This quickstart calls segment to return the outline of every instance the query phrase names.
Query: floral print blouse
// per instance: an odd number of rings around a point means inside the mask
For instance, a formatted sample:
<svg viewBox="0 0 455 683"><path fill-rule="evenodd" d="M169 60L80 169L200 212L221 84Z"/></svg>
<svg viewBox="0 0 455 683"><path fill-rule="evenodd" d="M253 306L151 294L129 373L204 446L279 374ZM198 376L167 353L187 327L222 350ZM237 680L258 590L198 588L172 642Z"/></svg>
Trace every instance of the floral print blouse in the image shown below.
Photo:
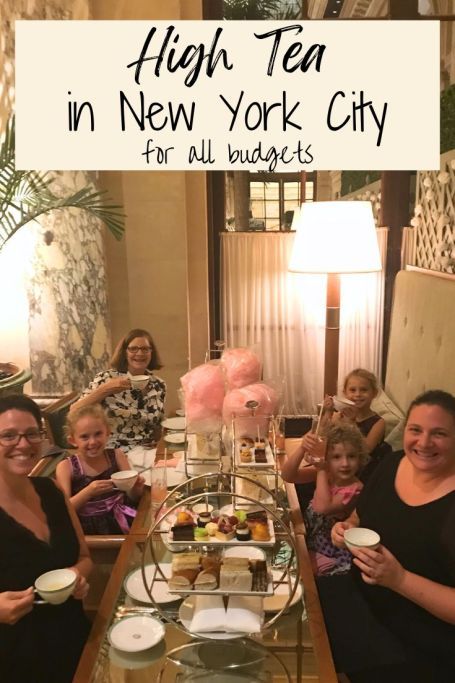
<svg viewBox="0 0 455 683"><path fill-rule="evenodd" d="M151 375L144 394L141 390L130 389L107 396L101 403L106 412L110 424L111 434L106 448L120 448L126 452L145 441L153 438L155 429L159 427L164 415L164 406L166 391L166 386L164 381L147 370L145 374ZM120 377L127 377L127 373L122 373L114 369L110 369L97 374L88 387L81 394L82 399L110 379Z"/></svg>

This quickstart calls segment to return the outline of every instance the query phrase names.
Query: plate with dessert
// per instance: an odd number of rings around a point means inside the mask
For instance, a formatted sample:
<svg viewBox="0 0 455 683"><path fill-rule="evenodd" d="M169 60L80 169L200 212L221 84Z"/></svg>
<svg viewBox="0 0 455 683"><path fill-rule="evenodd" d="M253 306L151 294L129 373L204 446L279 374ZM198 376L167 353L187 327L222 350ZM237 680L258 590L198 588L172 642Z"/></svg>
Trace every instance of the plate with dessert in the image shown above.
<svg viewBox="0 0 455 683"><path fill-rule="evenodd" d="M272 450L269 442L262 438L253 439L248 437L244 437L237 440L235 449L237 466L241 467L256 468L273 467L275 463Z"/></svg>
<svg viewBox="0 0 455 683"><path fill-rule="evenodd" d="M242 556L227 555L215 553L203 554L198 551L188 551L181 553L176 553L173 558L171 568L172 572L168 582L168 589L170 594L176 593L180 595L185 595L189 593L201 595L212 595L269 596L273 595L273 587L272 578L265 559L252 559Z"/></svg>
<svg viewBox="0 0 455 683"><path fill-rule="evenodd" d="M186 509L180 511L175 515L164 520L169 526L169 530L164 540L170 545L183 546L200 544L207 545L216 545L223 544L230 545L243 544L273 546L275 542L275 534L272 520L268 519L267 513L263 510L251 512L243 510L237 510L231 514L221 514L217 511L202 511L198 514Z"/></svg>

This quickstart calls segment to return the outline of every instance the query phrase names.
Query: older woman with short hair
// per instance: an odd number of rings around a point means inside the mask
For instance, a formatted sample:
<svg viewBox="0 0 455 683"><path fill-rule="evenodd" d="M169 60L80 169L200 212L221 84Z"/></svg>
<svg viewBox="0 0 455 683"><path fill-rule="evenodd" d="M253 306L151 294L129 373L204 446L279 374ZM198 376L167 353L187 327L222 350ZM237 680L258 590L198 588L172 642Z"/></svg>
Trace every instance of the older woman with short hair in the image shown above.
<svg viewBox="0 0 455 683"><path fill-rule="evenodd" d="M163 418L166 389L164 381L155 375L152 370L162 368L156 347L150 333L143 329L137 328L132 330L120 340L111 359L111 368L98 373L88 387L82 392L81 397L73 406L74 408L99 402L106 411L111 426L111 436L108 444L109 448L120 448L126 452L146 441L156 441L159 435L160 425ZM142 389L133 388L131 377L145 375L149 377L147 385Z"/></svg>

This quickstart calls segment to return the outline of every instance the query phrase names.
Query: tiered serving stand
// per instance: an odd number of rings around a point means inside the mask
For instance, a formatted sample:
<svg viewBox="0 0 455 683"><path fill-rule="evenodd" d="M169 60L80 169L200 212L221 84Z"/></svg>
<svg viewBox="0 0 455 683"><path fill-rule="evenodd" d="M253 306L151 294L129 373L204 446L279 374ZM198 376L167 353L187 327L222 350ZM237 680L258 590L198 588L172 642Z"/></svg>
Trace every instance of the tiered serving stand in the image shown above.
<svg viewBox="0 0 455 683"><path fill-rule="evenodd" d="M258 503L254 498L236 493L238 480L248 480L248 476L235 472L226 473L216 472L194 477L174 489L162 503L156 514L156 520L150 528L144 548L142 566L142 576L149 598L164 619L196 637L210 639L245 637L252 634L242 632L238 634L218 632L214 633L193 633L188 625L183 624L174 611L167 609L165 604L155 602L153 595L154 582L168 582L161 568L156 550L157 540L163 541L172 553L184 550L198 550L201 554L216 548L258 546L265 554L269 579L267 591L240 593L217 589L208 592L213 595L241 595L256 596L273 595L278 586L286 586L288 590L287 599L283 601L282 608L270 617L264 619L262 630L270 628L289 607L298 587L300 571L295 541L291 533L285 513L279 506L276 495L272 492L272 505ZM214 508L223 510L227 505L233 510L241 507L265 511L269 520L271 536L270 541L222 541L212 537L199 541L174 542L169 533L174 518L181 507L189 511L193 505L202 501ZM177 593L176 598L209 593L194 589ZM278 553L284 542L290 550L284 562L278 559ZM151 581L146 569L150 557L155 565ZM179 493L184 496L179 500L170 504ZM258 482L253 482L266 491L266 487ZM194 487L198 492L187 495ZM201 494L201 484L205 487ZM272 577L272 569L277 571Z"/></svg>

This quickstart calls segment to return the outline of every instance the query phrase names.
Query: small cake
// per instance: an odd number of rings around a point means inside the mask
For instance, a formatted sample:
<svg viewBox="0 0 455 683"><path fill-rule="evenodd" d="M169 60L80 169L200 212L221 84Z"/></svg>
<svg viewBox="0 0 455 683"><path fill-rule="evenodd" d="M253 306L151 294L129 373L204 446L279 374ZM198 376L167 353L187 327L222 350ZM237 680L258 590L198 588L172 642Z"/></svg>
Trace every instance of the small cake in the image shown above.
<svg viewBox="0 0 455 683"><path fill-rule="evenodd" d="M240 461L243 463L250 463L252 460L252 453L250 449L248 448L244 448L240 450Z"/></svg>
<svg viewBox="0 0 455 683"><path fill-rule="evenodd" d="M267 463L267 458L265 450L261 450L255 449L254 456L255 462L258 463Z"/></svg>
<svg viewBox="0 0 455 683"><path fill-rule="evenodd" d="M268 583L267 564L265 560L253 560L249 563L253 574L252 589L255 591L262 592L266 592L268 587Z"/></svg>
<svg viewBox="0 0 455 683"><path fill-rule="evenodd" d="M205 527L205 529L207 532L209 536L215 536L216 533L218 529L218 524L215 522L208 522Z"/></svg>
<svg viewBox="0 0 455 683"><path fill-rule="evenodd" d="M252 438L248 437L242 437L242 438L240 441L240 446L241 450L243 448L241 447L250 448L254 445L254 441Z"/></svg>
<svg viewBox="0 0 455 683"><path fill-rule="evenodd" d="M235 532L235 533L237 540L242 541L247 541L251 539L251 532L249 527L247 523L245 522L239 522L236 527Z"/></svg>
<svg viewBox="0 0 455 683"><path fill-rule="evenodd" d="M256 459L257 455L264 454L265 456L265 441L261 439L255 441L254 446L255 457Z"/></svg>
<svg viewBox="0 0 455 683"><path fill-rule="evenodd" d="M207 523L211 522L211 514L208 510L207 512L202 512L198 515L197 524L198 527L205 527Z"/></svg>
<svg viewBox="0 0 455 683"><path fill-rule="evenodd" d="M268 523L258 522L250 527L252 539L256 541L270 541L270 534L269 530Z"/></svg>
<svg viewBox="0 0 455 683"><path fill-rule="evenodd" d="M246 514L246 520L248 524L254 524L258 522L267 523L267 513L263 510L259 510L257 511L253 511Z"/></svg>
<svg viewBox="0 0 455 683"><path fill-rule="evenodd" d="M175 522L176 525L194 523L194 519L192 514L188 511L184 510L182 510L177 513L177 516Z"/></svg>
<svg viewBox="0 0 455 683"><path fill-rule="evenodd" d="M191 524L184 524L174 525L171 529L173 536L173 541L179 541L177 542L186 541L194 541L194 530L195 526L192 522Z"/></svg>
<svg viewBox="0 0 455 683"><path fill-rule="evenodd" d="M221 530L219 527L214 536L217 538L221 541L226 542L232 540L235 536L235 532L234 528L229 526L228 528L227 526L222 528L225 530Z"/></svg>
<svg viewBox="0 0 455 683"><path fill-rule="evenodd" d="M194 539L197 541L203 541L207 539L209 535L207 530L205 526L203 527L194 527L193 532L194 530Z"/></svg>
<svg viewBox="0 0 455 683"><path fill-rule="evenodd" d="M247 517L247 514L245 510L236 510L234 514L237 518L239 522L245 522Z"/></svg>

